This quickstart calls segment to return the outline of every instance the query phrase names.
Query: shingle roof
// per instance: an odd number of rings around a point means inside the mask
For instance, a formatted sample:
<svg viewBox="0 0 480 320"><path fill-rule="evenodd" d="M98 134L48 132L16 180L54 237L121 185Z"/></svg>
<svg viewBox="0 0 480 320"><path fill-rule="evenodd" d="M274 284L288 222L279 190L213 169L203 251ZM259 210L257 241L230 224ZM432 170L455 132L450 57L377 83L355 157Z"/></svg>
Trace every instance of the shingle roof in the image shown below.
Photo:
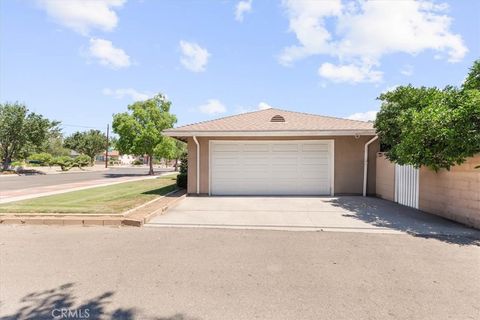
<svg viewBox="0 0 480 320"><path fill-rule="evenodd" d="M305 113L288 111L275 108L268 109L229 116L213 120L196 123L166 130L165 133L174 136L190 132L214 132L218 133L225 132L264 132L287 131L357 131L361 132L365 131L374 132L373 124L368 122L309 114ZM271 122L271 118L278 115L282 116L286 122Z"/></svg>

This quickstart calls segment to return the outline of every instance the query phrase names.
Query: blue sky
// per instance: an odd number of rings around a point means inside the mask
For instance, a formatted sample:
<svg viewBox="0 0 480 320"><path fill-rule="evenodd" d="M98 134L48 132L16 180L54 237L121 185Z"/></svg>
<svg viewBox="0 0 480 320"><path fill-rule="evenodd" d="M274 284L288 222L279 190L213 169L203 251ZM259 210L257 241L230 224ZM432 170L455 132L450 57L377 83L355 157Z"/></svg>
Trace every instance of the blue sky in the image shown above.
<svg viewBox="0 0 480 320"><path fill-rule="evenodd" d="M66 134L89 127L103 129L111 120L112 114L124 111L133 100L144 99L157 92L163 92L172 102L172 112L176 114L180 125L272 106L290 110L368 120L380 106L375 99L381 92L398 85L408 84L443 87L448 84L460 85L473 61L480 57L480 2L474 0L452 1L294 1L235 1L71 0L2 0L0 6L0 102L17 101L26 103L29 109L62 122Z"/></svg>

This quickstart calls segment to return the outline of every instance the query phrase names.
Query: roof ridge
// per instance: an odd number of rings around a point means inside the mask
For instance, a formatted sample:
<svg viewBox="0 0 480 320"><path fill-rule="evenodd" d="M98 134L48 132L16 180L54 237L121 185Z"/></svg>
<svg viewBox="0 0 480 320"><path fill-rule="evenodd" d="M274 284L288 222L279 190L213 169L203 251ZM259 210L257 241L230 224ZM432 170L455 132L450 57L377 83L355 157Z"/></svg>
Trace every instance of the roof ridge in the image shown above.
<svg viewBox="0 0 480 320"><path fill-rule="evenodd" d="M265 111L271 109L277 109L275 108L267 108L269 109L256 110L245 112L237 114L234 114L218 118L207 120L200 121L184 125L183 125L179 127L167 129L168 130L178 129L183 127L201 124L205 123L219 120L223 120L229 118L237 116L240 116L253 113Z"/></svg>
<svg viewBox="0 0 480 320"><path fill-rule="evenodd" d="M368 121L357 120L339 117L325 115L321 115L317 114L309 113L301 111L293 111L282 109L276 108L272 108L280 111L297 113L306 115L311 116L316 116L321 117L334 119L339 120L345 120L354 122L367 123L372 123Z"/></svg>

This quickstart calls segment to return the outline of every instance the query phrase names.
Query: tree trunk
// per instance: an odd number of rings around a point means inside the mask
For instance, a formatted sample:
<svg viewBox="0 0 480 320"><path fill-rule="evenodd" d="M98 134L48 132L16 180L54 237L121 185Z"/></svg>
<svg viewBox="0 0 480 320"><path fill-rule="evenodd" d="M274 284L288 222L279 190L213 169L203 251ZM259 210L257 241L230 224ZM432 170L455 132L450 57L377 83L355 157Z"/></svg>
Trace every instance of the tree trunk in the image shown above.
<svg viewBox="0 0 480 320"><path fill-rule="evenodd" d="M175 159L174 170L174 171L178 171L178 159Z"/></svg>
<svg viewBox="0 0 480 320"><path fill-rule="evenodd" d="M154 175L153 164L153 156L151 155L149 155L149 175Z"/></svg>
<svg viewBox="0 0 480 320"><path fill-rule="evenodd" d="M11 162L11 158L10 156L6 156L4 161L2 167L3 170L7 170L8 169Z"/></svg>

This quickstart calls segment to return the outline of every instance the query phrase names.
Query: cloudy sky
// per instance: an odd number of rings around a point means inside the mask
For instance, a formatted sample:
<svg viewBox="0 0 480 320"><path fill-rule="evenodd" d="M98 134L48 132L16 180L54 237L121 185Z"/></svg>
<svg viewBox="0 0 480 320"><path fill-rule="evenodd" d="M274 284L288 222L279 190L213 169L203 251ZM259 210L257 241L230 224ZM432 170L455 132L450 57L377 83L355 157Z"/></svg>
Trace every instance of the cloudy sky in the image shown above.
<svg viewBox="0 0 480 320"><path fill-rule="evenodd" d="M405 84L443 87L448 84L460 85L473 61L480 57L480 23L478 17L480 1L472 0L438 1L302 1L244 0L240 1L112 0L4 0L0 2L0 102L16 101L25 102L31 110L62 121L66 133L85 128L104 128L111 120L112 113L123 112L132 101L145 99L160 91L173 102L172 110L178 117L180 125L273 106L289 110L366 120L373 118L380 105L375 98L383 91Z"/></svg>

